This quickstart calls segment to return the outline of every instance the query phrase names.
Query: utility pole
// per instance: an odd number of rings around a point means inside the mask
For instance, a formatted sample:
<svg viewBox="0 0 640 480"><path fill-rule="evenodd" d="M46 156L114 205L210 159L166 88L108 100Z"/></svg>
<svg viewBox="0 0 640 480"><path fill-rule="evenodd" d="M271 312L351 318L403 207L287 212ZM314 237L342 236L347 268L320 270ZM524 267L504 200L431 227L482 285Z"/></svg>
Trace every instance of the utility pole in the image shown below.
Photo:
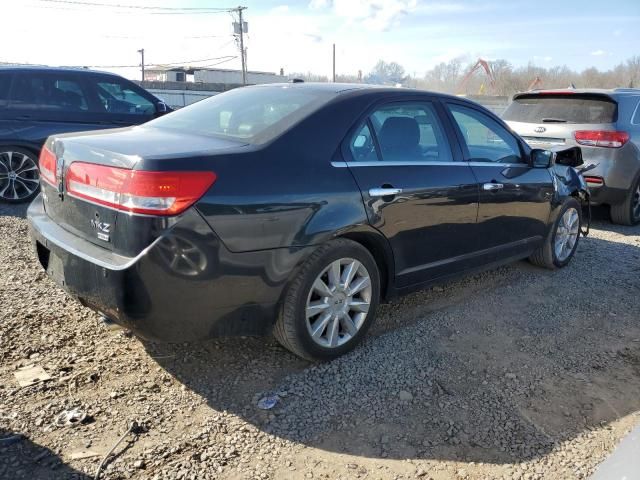
<svg viewBox="0 0 640 480"><path fill-rule="evenodd" d="M336 67L335 69L336 62L335 43L333 45L333 54L332 61L333 67L332 71L333 71L332 77L333 79L333 83L337 82L336 81Z"/></svg>
<svg viewBox="0 0 640 480"><path fill-rule="evenodd" d="M244 41L243 34L246 33L242 13L247 7L238 6L236 10L237 10L239 19L239 26L238 31L239 35L241 56L242 72L242 81L243 85L247 85L247 74L246 57L246 53L244 47Z"/></svg>
<svg viewBox="0 0 640 480"><path fill-rule="evenodd" d="M142 81L146 80L145 79L145 67L144 52L144 48L141 49L137 52L141 54L141 65Z"/></svg>

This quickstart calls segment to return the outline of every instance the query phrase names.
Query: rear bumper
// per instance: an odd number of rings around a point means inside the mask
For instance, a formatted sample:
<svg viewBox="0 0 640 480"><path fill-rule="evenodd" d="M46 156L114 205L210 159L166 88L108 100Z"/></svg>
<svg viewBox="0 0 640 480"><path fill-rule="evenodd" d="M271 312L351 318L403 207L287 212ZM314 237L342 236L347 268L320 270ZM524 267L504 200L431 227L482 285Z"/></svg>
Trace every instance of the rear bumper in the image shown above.
<svg viewBox="0 0 640 480"><path fill-rule="evenodd" d="M608 205L620 204L624 201L629 192L628 190L616 188L612 188L605 185L599 186L588 184L590 193L591 203L595 205L607 204Z"/></svg>
<svg viewBox="0 0 640 480"><path fill-rule="evenodd" d="M279 249L239 253L230 253L194 208L184 214L175 226L135 257L123 257L71 234L50 219L44 209L42 199L39 195L28 209L29 231L33 246L41 264L51 278L80 302L146 339L172 342L195 341L222 335L259 335L269 332L275 318L278 302L291 274L311 248ZM182 253L191 261L183 261Z"/></svg>
<svg viewBox="0 0 640 480"><path fill-rule="evenodd" d="M610 205L622 203L626 198L640 171L640 157L637 147L630 141L621 149L610 149L598 147L582 147L583 156L585 164L596 164L595 168L586 172L585 176L599 177L604 181L602 186L588 184L593 204L606 204Z"/></svg>

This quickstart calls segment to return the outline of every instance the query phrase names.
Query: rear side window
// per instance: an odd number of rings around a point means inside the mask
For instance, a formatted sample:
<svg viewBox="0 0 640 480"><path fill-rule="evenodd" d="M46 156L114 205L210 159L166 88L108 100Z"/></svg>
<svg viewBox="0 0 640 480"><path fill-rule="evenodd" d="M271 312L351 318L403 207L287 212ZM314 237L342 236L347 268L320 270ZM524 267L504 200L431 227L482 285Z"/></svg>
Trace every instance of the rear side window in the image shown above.
<svg viewBox="0 0 640 480"><path fill-rule="evenodd" d="M287 87L260 87L238 88L201 101L152 121L146 125L193 133L240 140L253 144L262 144L274 138L307 116L335 96L330 92L325 92Z"/></svg>
<svg viewBox="0 0 640 480"><path fill-rule="evenodd" d="M10 85L11 81L11 76L6 74L0 74L0 107L6 106L8 102Z"/></svg>
<svg viewBox="0 0 640 480"><path fill-rule="evenodd" d="M72 79L65 79L50 75L28 74L30 75L16 75L10 103L12 107L26 109L56 111L88 111L88 104L86 96L80 83Z"/></svg>
<svg viewBox="0 0 640 480"><path fill-rule="evenodd" d="M383 161L404 162L427 162L431 161L452 162L452 155L444 131L432 104L428 103L407 103L405 104L395 104L382 107L374 112L370 118L378 143Z"/></svg>
<svg viewBox="0 0 640 480"><path fill-rule="evenodd" d="M104 110L109 113L120 114L147 115L151 115L155 113L155 105L149 100L136 91L129 85L116 81L102 81L97 83L97 93Z"/></svg>
<svg viewBox="0 0 640 480"><path fill-rule="evenodd" d="M560 123L591 124L612 123L616 121L617 111L617 104L613 100L603 96L574 94L550 95L525 95L517 97L504 112L502 117L506 120L528 123Z"/></svg>

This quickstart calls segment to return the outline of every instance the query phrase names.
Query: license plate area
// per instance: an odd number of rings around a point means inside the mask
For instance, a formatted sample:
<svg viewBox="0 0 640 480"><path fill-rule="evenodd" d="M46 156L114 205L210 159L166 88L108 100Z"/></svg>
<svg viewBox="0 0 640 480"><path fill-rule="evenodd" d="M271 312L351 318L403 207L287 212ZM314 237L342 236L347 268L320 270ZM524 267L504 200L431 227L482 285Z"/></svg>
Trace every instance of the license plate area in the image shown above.
<svg viewBox="0 0 640 480"><path fill-rule="evenodd" d="M49 264L50 254L50 250L37 240L36 244L36 248L38 259L42 267L47 270Z"/></svg>
<svg viewBox="0 0 640 480"><path fill-rule="evenodd" d="M36 243L36 248L39 262L51 278L57 283L62 286L65 286L65 282L64 265L62 259L43 244L38 241Z"/></svg>

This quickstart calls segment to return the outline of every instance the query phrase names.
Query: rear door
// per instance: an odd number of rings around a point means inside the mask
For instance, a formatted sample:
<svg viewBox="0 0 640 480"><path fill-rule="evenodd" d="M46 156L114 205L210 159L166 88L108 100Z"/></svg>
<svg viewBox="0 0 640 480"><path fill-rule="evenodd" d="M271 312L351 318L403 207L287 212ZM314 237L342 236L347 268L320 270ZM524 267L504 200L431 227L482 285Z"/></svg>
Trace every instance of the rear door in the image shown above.
<svg viewBox="0 0 640 480"><path fill-rule="evenodd" d="M40 72L36 70L32 72L15 72L8 105L5 111L6 121L11 123L16 139L40 147L49 135L88 130L100 128L96 123L91 112L92 106L85 86L80 75L64 72Z"/></svg>
<svg viewBox="0 0 640 480"><path fill-rule="evenodd" d="M470 167L462 162L455 137L443 127L437 102L426 99L389 103L377 106L356 128L345 144L343 153L362 193L370 223L384 234L389 241L393 250L397 285L401 287L415 284L465 269L474 249L478 195L477 184Z"/></svg>
<svg viewBox="0 0 640 480"><path fill-rule="evenodd" d="M554 189L550 172L543 168L533 168L528 165L526 152L520 142L503 124L480 107L476 108L468 103L448 101L446 105L463 148L463 154L479 183L478 235L476 241L480 249L492 260L502 259L511 254L516 255L529 249L543 238L546 232Z"/></svg>

